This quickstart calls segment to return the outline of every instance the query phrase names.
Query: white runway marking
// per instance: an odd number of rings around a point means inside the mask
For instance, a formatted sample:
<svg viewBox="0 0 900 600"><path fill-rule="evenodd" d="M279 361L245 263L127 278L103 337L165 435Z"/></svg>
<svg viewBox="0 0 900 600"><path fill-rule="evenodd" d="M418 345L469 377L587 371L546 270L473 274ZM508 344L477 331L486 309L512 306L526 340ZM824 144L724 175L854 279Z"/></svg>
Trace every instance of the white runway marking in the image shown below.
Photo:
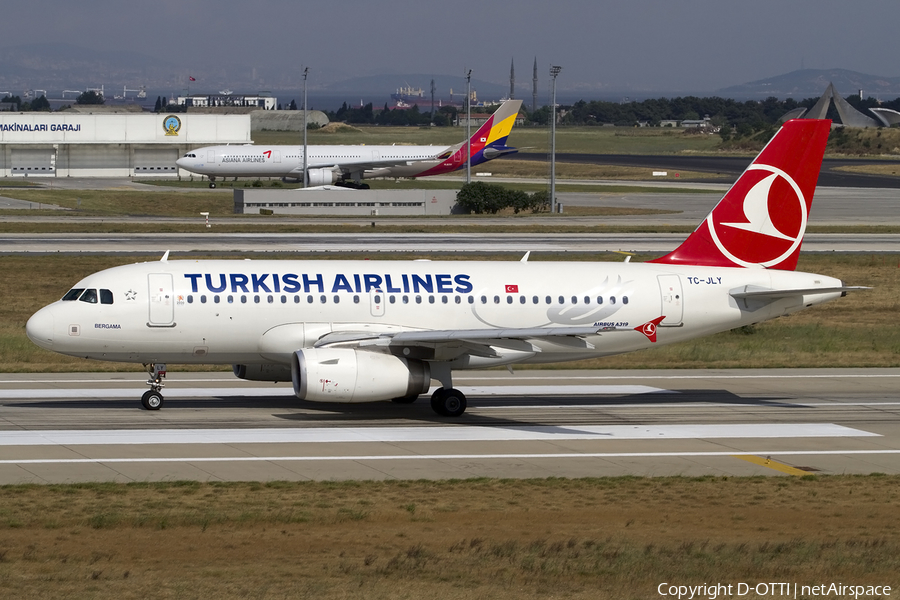
<svg viewBox="0 0 900 600"><path fill-rule="evenodd" d="M546 395L632 395L654 393L677 393L670 390L640 385L577 385L575 386L500 386L458 387L465 395L475 397L509 395L541 396ZM141 389L121 388L79 389L0 389L0 400L19 399L69 399L136 398L141 394ZM292 388L286 387L234 387L216 387L212 388L166 388L163 392L167 399L207 397L289 397L294 395Z"/></svg>
<svg viewBox="0 0 900 600"><path fill-rule="evenodd" d="M298 428L242 429L90 430L7 431L0 433L0 446L35 446L189 444L296 443L400 442L600 440L641 440L765 438L848 437L881 437L877 434L830 423L790 424L772 423L768 424L700 424L660 426L630 425L595 426L529 426L495 427L471 426L427 427Z"/></svg>
<svg viewBox="0 0 900 600"><path fill-rule="evenodd" d="M900 449L880 450L785 451L777 450L689 452L642 452L595 453L497 454L371 455L347 456L265 456L172 458L108 458L0 460L0 465L63 464L165 463L211 463L234 462L304 462L327 461L373 461L428 460L539 459L588 458L609 459L628 458L680 458L703 457L766 456L780 456L871 455L885 455L900 454Z"/></svg>

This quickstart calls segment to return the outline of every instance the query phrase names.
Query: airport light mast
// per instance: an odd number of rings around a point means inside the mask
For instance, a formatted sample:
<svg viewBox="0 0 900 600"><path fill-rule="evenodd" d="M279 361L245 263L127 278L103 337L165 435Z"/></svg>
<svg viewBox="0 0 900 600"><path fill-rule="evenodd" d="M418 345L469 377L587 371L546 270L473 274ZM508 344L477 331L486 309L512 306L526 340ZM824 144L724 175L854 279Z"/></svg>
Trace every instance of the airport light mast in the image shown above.
<svg viewBox="0 0 900 600"><path fill-rule="evenodd" d="M561 70L562 66L551 66L550 73L552 79L551 110L551 142L550 146L551 150L550 185L550 191L551 213L554 214L557 212L557 206L555 194L555 146L556 124L556 79Z"/></svg>
<svg viewBox="0 0 900 600"><path fill-rule="evenodd" d="M470 110L471 106L471 94L470 89L471 69L468 69L466 76L466 113L467 117L466 124L466 151L467 155L466 160L466 184L471 183L471 133L470 135L471 114Z"/></svg>
<svg viewBox="0 0 900 600"><path fill-rule="evenodd" d="M308 173L307 169L308 165L307 156L307 150L308 146L307 137L307 85L308 67L305 67L303 73L303 184L303 188L308 187Z"/></svg>
<svg viewBox="0 0 900 600"><path fill-rule="evenodd" d="M434 79L431 79L430 87L431 97L431 107L430 124L434 127L434 108L435 104L434 99L436 89Z"/></svg>

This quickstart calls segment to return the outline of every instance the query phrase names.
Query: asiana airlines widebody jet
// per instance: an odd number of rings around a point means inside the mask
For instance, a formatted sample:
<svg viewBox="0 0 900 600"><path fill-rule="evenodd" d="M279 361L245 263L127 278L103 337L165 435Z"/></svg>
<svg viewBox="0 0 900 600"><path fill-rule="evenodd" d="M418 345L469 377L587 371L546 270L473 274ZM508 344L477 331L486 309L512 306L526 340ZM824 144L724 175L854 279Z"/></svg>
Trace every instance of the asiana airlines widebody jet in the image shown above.
<svg viewBox="0 0 900 600"><path fill-rule="evenodd" d="M336 184L348 187L369 187L361 180L376 178L421 177L444 174L465 168L467 162L466 141L453 146L373 145L308 145L307 186L320 186ZM289 183L303 183L303 146L269 146L248 144L205 147L189 151L175 162L183 170L209 177L210 188L215 188L217 179L229 177L278 177ZM522 104L522 100L506 100L470 138L471 165L475 166L496 158L518 152L516 148L505 146Z"/></svg>
<svg viewBox="0 0 900 600"><path fill-rule="evenodd" d="M41 347L71 356L145 364L151 376L141 404L152 411L162 407L166 363L231 364L236 377L257 381L292 381L296 396L303 401L351 403L390 400L412 403L437 380L441 386L430 396L433 410L454 418L466 410L466 397L452 386L453 371L526 363L551 363L617 354L688 340L771 319L840 297L852 289L833 277L795 271L830 126L827 120L794 120L786 123L692 234L670 254L648 262L528 262L527 257L514 262L211 260L161 260L106 269L80 280L57 301L38 311L27 323L27 336Z"/></svg>

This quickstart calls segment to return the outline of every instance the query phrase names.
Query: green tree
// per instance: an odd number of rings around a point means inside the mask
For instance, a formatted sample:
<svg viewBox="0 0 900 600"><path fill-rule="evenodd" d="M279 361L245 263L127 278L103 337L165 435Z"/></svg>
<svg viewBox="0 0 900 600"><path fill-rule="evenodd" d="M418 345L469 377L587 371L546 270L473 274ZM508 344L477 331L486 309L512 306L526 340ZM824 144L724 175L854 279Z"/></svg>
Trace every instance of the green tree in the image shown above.
<svg viewBox="0 0 900 600"><path fill-rule="evenodd" d="M31 102L31 111L50 112L51 110L51 106L49 102L45 96L42 95L38 98L37 98Z"/></svg>
<svg viewBox="0 0 900 600"><path fill-rule="evenodd" d="M93 90L89 90L79 95L76 99L76 105L102 105L105 101L103 95Z"/></svg>
<svg viewBox="0 0 900 600"><path fill-rule="evenodd" d="M17 106L15 110L19 111L22 103L20 96L13 96L7 95L0 101L4 102L13 103Z"/></svg>
<svg viewBox="0 0 900 600"><path fill-rule="evenodd" d="M506 208L512 208L516 214L526 210L537 212L545 210L549 203L549 193L545 191L538 192L531 194L518 190L510 190L498 185L481 182L464 184L457 195L457 203L469 212L477 214L494 214Z"/></svg>

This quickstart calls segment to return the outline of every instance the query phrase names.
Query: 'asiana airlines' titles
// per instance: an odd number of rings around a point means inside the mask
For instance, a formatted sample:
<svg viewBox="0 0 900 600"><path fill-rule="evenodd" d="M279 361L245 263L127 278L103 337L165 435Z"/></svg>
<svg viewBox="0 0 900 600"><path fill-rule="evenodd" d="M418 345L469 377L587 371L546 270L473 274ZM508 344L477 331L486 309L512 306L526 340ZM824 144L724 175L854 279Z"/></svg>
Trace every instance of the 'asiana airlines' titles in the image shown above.
<svg viewBox="0 0 900 600"><path fill-rule="evenodd" d="M266 159L264 156L224 156L221 158L221 162L226 163L264 163Z"/></svg>

